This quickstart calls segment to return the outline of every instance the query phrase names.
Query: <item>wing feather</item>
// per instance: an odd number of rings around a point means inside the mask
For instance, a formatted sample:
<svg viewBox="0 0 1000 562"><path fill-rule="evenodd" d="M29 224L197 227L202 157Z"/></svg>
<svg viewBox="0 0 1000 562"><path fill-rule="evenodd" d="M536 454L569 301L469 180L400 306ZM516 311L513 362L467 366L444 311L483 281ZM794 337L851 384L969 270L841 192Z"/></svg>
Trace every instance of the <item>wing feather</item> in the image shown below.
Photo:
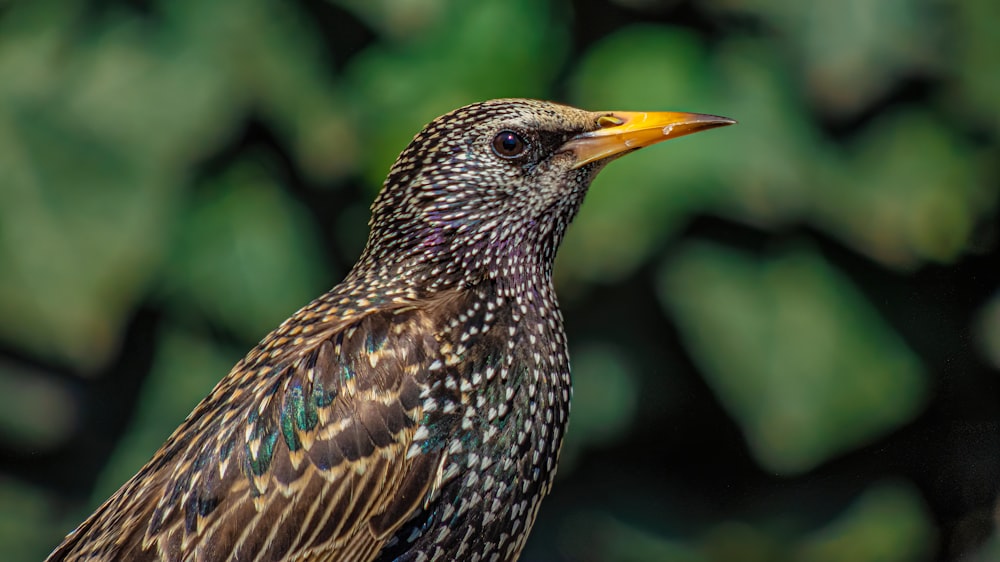
<svg viewBox="0 0 1000 562"><path fill-rule="evenodd" d="M370 312L304 339L290 349L281 327L246 357L191 414L147 465L65 540L48 560L111 559L146 560L371 560L404 522L422 505L440 460L440 452L409 455L416 427L422 415L420 394L428 387L428 366L438 359L433 323L419 308Z"/></svg>

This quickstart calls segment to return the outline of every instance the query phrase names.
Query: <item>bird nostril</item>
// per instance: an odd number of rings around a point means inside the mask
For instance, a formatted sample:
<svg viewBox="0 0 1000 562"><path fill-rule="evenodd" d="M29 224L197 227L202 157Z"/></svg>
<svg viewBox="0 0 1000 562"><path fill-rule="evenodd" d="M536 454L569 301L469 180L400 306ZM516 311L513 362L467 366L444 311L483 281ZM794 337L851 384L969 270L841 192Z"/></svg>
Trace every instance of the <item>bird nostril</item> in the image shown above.
<svg viewBox="0 0 1000 562"><path fill-rule="evenodd" d="M612 127L619 126L625 123L625 120L612 114L600 116L597 120L598 125L602 128L607 128Z"/></svg>

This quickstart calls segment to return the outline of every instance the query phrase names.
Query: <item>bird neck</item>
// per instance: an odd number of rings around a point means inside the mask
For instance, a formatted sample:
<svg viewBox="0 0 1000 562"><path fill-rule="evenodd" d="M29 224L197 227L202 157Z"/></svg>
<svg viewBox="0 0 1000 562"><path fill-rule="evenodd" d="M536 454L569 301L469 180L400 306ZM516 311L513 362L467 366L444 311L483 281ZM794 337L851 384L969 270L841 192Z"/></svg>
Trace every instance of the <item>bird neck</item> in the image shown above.
<svg viewBox="0 0 1000 562"><path fill-rule="evenodd" d="M408 300L417 300L431 297L437 293L468 290L485 287L502 296L511 298L527 294L553 294L551 262L543 261L532 255L526 255L515 251L492 256L482 254L465 263L457 265L450 262L441 262L420 254L388 264L367 267L361 259L345 280L346 285L354 288L354 292L361 294L378 295L387 299L398 297Z"/></svg>
<svg viewBox="0 0 1000 562"><path fill-rule="evenodd" d="M547 222L523 224L522 228L494 229L480 237L452 227L427 228L415 231L373 232L361 257L347 278L376 292L397 292L430 294L442 291L475 287L487 282L504 296L515 296L529 291L537 294L551 292L553 261L565 228Z"/></svg>

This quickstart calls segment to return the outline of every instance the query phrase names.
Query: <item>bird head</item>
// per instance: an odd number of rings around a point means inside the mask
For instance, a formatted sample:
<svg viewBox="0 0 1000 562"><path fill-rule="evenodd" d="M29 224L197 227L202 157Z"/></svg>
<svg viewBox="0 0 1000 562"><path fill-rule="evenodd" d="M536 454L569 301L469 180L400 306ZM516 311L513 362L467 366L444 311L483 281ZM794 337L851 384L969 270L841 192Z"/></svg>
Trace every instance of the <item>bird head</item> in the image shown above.
<svg viewBox="0 0 1000 562"><path fill-rule="evenodd" d="M383 188L372 207L371 234L360 267L382 269L381 275L401 277L422 276L429 286L451 286L459 282L469 285L486 278L521 279L540 274L549 275L556 250L569 223L573 219L593 178L605 164L624 154L670 138L734 123L731 119L708 115L668 112L646 113L610 111L591 112L551 102L523 99L499 99L465 106L435 119L418 133L392 166Z"/></svg>

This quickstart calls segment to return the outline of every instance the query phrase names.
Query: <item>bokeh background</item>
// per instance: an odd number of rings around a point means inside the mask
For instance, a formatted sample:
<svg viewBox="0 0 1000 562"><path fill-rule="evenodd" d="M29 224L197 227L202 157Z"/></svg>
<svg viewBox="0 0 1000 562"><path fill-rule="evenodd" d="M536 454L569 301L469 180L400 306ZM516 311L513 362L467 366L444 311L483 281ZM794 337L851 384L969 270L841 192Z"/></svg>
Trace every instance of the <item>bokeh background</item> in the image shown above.
<svg viewBox="0 0 1000 562"><path fill-rule="evenodd" d="M35 561L139 467L208 390L264 333L344 276L365 242L368 207L394 157L425 122L457 106L486 98L518 96L554 99L592 109L685 110L734 116L741 124L644 150L610 166L595 183L557 263L558 284L571 342L576 390L571 426L555 491L543 506L525 561L827 562L1000 561L996 500L1000 475L1000 257L997 203L1000 181L1000 3L995 0L658 0L33 0L0 2L0 559Z"/></svg>

